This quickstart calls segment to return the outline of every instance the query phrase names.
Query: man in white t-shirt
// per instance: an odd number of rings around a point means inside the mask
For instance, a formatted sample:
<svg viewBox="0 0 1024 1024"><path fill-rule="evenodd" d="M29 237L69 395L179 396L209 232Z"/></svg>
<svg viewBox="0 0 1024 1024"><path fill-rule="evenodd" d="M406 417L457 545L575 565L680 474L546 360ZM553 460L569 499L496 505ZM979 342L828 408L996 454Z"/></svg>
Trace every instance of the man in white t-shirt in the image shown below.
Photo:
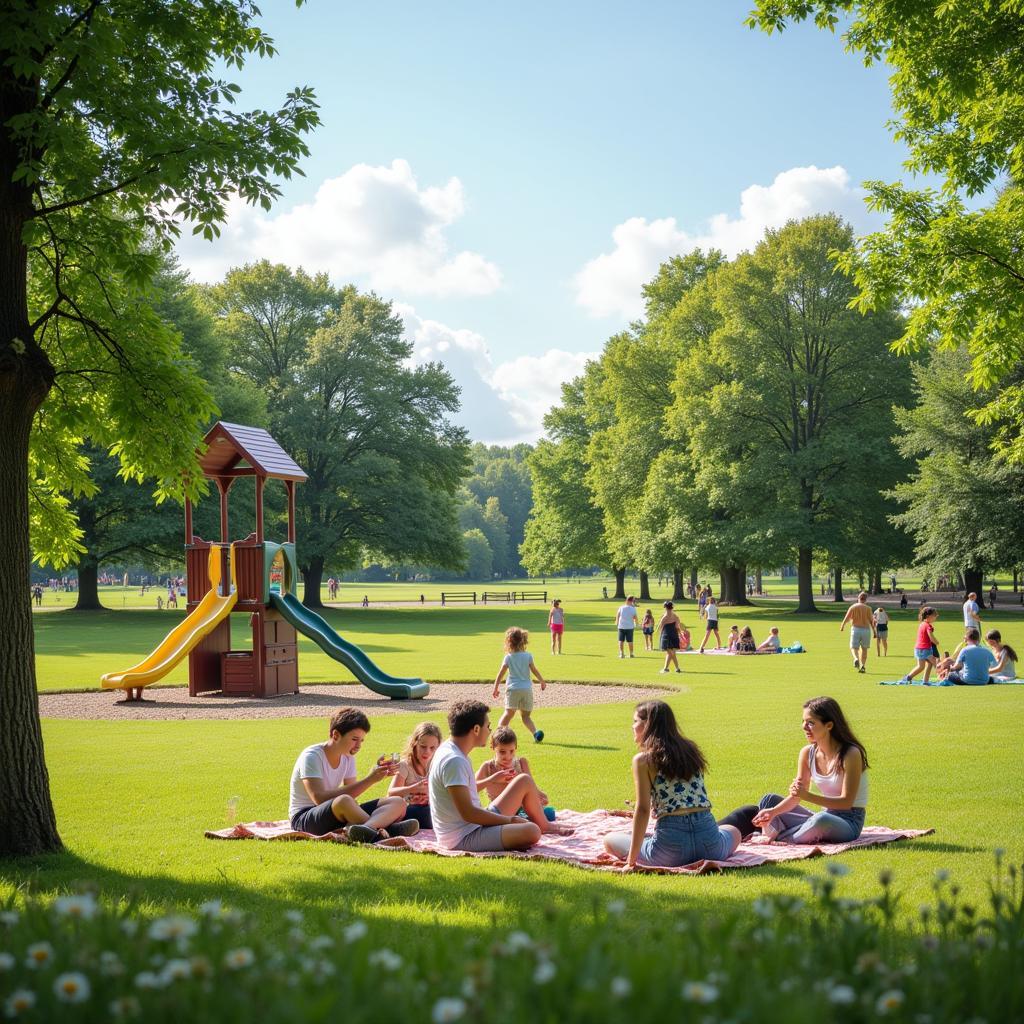
<svg viewBox="0 0 1024 1024"><path fill-rule="evenodd" d="M617 609L615 622L618 633L618 644L619 658L625 658L624 645L628 646L630 659L634 657L634 633L638 616L635 596L629 596L623 605Z"/></svg>
<svg viewBox="0 0 1024 1024"><path fill-rule="evenodd" d="M486 745L491 731L488 705L470 700L453 703L448 715L450 738L438 747L431 761L428 779L429 801L433 826L440 847L475 852L496 852L525 849L537 843L543 833L571 834L572 829L547 821L536 784L530 775L523 773L514 776L499 796L485 809L481 807L473 767L468 755L472 750ZM525 820L515 813L522 806L529 820Z"/></svg>
<svg viewBox="0 0 1024 1024"><path fill-rule="evenodd" d="M291 775L289 817L293 830L319 836L346 828L349 841L373 843L389 837L414 835L420 826L414 818L404 819L406 803L403 797L387 797L358 804L356 799L370 787L397 772L399 763L390 760L380 761L364 779L357 779L355 758L371 727L364 712L354 708L342 708L330 719L329 741L308 746L298 757Z"/></svg>
<svg viewBox="0 0 1024 1024"><path fill-rule="evenodd" d="M707 592L707 599L702 614L706 621L706 631L698 653L703 654L710 637L714 633L716 644L716 650L722 646L719 630L719 609L714 597L709 588Z"/></svg>
<svg viewBox="0 0 1024 1024"><path fill-rule="evenodd" d="M980 636L981 630L980 610L977 600L977 595L974 591L968 594L967 599L963 605L963 618L965 629L974 628L978 630Z"/></svg>

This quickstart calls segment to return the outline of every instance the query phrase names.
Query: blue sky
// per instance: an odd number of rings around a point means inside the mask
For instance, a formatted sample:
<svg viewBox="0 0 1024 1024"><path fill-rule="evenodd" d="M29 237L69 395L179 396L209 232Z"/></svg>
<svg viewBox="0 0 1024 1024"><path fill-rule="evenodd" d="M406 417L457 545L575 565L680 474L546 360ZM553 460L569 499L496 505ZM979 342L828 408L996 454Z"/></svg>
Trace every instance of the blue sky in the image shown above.
<svg viewBox="0 0 1024 1024"><path fill-rule="evenodd" d="M463 387L463 420L475 438L491 441L533 440L559 385L639 310L639 287L663 258L698 244L717 243L732 254L753 244L767 226L818 210L837 209L863 230L872 226L860 200L860 181L901 177L904 154L889 136L890 101L885 68L866 68L831 35L803 25L771 38L742 26L749 2L686 0L671 2L369 3L314 0L297 10L291 0L264 0L262 23L278 44L279 56L236 73L245 106L274 106L296 84L315 87L324 123L309 141L306 177L284 183L283 197L269 216L237 206L219 242L186 241L179 247L183 262L199 280L217 280L228 267L263 257L330 273L337 283L352 281L392 299L404 316L418 359L441 358Z"/></svg>

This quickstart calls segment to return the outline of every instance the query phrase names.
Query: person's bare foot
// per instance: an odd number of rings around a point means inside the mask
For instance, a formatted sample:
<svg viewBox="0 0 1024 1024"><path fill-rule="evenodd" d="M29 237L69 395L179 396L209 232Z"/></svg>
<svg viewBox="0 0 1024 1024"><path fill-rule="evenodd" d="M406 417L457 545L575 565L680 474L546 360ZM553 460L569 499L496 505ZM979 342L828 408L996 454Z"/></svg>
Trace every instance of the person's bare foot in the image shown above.
<svg viewBox="0 0 1024 1024"><path fill-rule="evenodd" d="M573 834L575 830L571 827L557 822L546 822L542 829L543 834L555 834L564 836L568 836Z"/></svg>

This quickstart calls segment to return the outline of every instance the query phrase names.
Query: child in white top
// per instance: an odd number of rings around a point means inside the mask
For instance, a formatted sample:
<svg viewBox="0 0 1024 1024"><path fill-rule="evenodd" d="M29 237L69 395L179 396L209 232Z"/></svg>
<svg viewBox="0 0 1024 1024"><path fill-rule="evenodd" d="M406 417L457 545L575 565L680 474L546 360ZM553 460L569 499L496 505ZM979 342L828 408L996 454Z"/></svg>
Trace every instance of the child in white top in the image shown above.
<svg viewBox="0 0 1024 1024"><path fill-rule="evenodd" d="M777 653L781 651L781 644L778 627L771 627L770 634L756 649L760 652L772 652Z"/></svg>
<svg viewBox="0 0 1024 1024"><path fill-rule="evenodd" d="M510 627L505 634L504 643L506 652L494 682L492 697L496 699L499 695L500 685L508 676L505 699L505 709L499 723L499 728L509 726L517 711L521 714L524 723L538 743L544 739L544 732L537 729L532 717L534 697L531 675L539 681L542 692L546 687L546 682L535 665L532 655L526 649L529 638L528 631L519 627Z"/></svg>

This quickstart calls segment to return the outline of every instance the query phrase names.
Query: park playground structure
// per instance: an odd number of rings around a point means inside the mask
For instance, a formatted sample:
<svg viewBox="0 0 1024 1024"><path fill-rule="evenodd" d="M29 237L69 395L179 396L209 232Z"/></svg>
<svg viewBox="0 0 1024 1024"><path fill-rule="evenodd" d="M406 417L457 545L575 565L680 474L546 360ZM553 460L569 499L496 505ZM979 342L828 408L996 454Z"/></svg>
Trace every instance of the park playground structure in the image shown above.
<svg viewBox="0 0 1024 1024"><path fill-rule="evenodd" d="M219 691L225 695L263 698L298 693L298 653L296 632L303 633L375 693L395 699L423 698L430 688L422 679L393 677L382 671L362 649L341 637L323 618L301 604L294 593L298 576L295 541L295 487L308 477L266 430L218 421L207 434L197 464L206 478L214 481L220 497L220 542L206 541L194 534L191 501L185 502L185 532L187 615L144 660L124 671L102 675L102 688L126 690L126 701L142 701L142 690L163 678L188 655L190 696ZM243 540L229 541L229 492L236 479L255 477L255 531ZM265 539L263 499L267 480L282 480L287 494L288 522L286 543L276 543ZM252 650L232 650L231 613L247 613L252 631Z"/></svg>

